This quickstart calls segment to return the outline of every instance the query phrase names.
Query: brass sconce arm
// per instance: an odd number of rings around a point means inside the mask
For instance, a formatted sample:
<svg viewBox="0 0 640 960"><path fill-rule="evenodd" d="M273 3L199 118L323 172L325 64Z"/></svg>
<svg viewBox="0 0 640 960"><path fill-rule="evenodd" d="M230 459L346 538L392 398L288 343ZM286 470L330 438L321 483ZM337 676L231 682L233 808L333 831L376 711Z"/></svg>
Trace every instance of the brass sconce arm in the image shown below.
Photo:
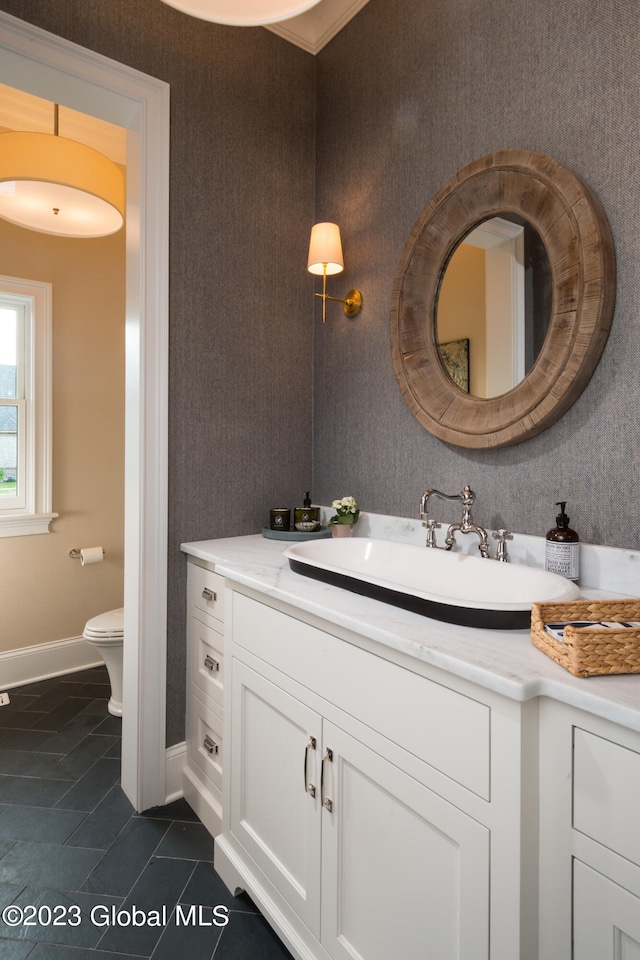
<svg viewBox="0 0 640 960"><path fill-rule="evenodd" d="M326 322L326 301L329 300L344 303L344 315L352 319L360 312L362 305L362 293L358 290L349 290L345 299L330 296L325 293L315 293L315 296L323 299L323 322Z"/></svg>

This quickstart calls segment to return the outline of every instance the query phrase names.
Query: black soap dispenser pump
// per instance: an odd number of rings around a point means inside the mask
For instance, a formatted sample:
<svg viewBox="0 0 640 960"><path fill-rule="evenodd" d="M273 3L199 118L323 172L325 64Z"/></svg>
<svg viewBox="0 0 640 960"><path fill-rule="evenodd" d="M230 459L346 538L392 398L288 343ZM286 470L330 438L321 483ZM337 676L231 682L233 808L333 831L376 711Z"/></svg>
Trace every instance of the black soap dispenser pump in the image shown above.
<svg viewBox="0 0 640 960"><path fill-rule="evenodd" d="M562 501L555 504L562 509L556 518L556 527L548 531L546 535L545 554L545 570L555 573L575 582L579 581L579 534L568 526L570 519L565 512L566 501Z"/></svg>
<svg viewBox="0 0 640 960"><path fill-rule="evenodd" d="M319 508L311 506L310 492L306 491L303 500L303 507L296 507L294 510L294 516L295 524L313 522L317 524L319 517Z"/></svg>

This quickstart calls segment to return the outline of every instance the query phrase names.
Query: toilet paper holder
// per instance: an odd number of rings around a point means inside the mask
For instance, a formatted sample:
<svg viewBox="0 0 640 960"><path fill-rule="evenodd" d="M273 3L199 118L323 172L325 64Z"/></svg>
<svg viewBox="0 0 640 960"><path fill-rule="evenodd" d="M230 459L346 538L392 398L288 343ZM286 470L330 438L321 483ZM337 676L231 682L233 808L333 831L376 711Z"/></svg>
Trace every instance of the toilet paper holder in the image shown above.
<svg viewBox="0 0 640 960"><path fill-rule="evenodd" d="M74 559L81 559L82 555L81 549L77 548L72 548L68 554L69 558ZM103 548L102 554L103 552L103 557L107 555Z"/></svg>

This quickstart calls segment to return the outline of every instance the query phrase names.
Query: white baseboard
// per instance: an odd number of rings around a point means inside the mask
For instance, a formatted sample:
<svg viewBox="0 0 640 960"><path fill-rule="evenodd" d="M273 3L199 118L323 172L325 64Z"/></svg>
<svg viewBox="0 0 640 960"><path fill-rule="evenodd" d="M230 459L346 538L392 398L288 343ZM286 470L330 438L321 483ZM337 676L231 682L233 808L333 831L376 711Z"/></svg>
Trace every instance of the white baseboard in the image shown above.
<svg viewBox="0 0 640 960"><path fill-rule="evenodd" d="M165 756L165 805L183 797L182 772L186 762L186 743L183 741L166 749Z"/></svg>
<svg viewBox="0 0 640 960"><path fill-rule="evenodd" d="M104 662L89 643L81 637L76 637L0 653L0 689L4 690L100 665Z"/></svg>
<svg viewBox="0 0 640 960"><path fill-rule="evenodd" d="M220 800L212 794L211 790L200 781L196 773L186 763L183 770L183 777L182 784L184 797L190 806L214 838L222 831L222 808Z"/></svg>

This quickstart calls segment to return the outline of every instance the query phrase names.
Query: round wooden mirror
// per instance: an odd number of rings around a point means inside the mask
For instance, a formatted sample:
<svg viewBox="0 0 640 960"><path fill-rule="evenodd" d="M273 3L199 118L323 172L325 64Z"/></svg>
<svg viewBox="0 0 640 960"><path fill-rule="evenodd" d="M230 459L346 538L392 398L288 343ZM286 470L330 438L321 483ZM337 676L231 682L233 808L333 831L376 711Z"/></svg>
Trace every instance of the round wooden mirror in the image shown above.
<svg viewBox="0 0 640 960"><path fill-rule="evenodd" d="M393 290L391 312L391 348L394 370L404 399L421 424L440 439L466 448L493 448L515 444L547 428L573 404L590 379L607 340L615 299L615 258L609 226L599 201L577 175L548 156L521 150L505 150L477 160L455 175L433 198L419 218L405 246ZM551 314L546 335L531 369L516 387L486 400L468 393L455 384L443 361L437 336L436 313L442 279L449 260L461 241L476 225L502 215L514 215L527 221L542 239L551 269Z"/></svg>

